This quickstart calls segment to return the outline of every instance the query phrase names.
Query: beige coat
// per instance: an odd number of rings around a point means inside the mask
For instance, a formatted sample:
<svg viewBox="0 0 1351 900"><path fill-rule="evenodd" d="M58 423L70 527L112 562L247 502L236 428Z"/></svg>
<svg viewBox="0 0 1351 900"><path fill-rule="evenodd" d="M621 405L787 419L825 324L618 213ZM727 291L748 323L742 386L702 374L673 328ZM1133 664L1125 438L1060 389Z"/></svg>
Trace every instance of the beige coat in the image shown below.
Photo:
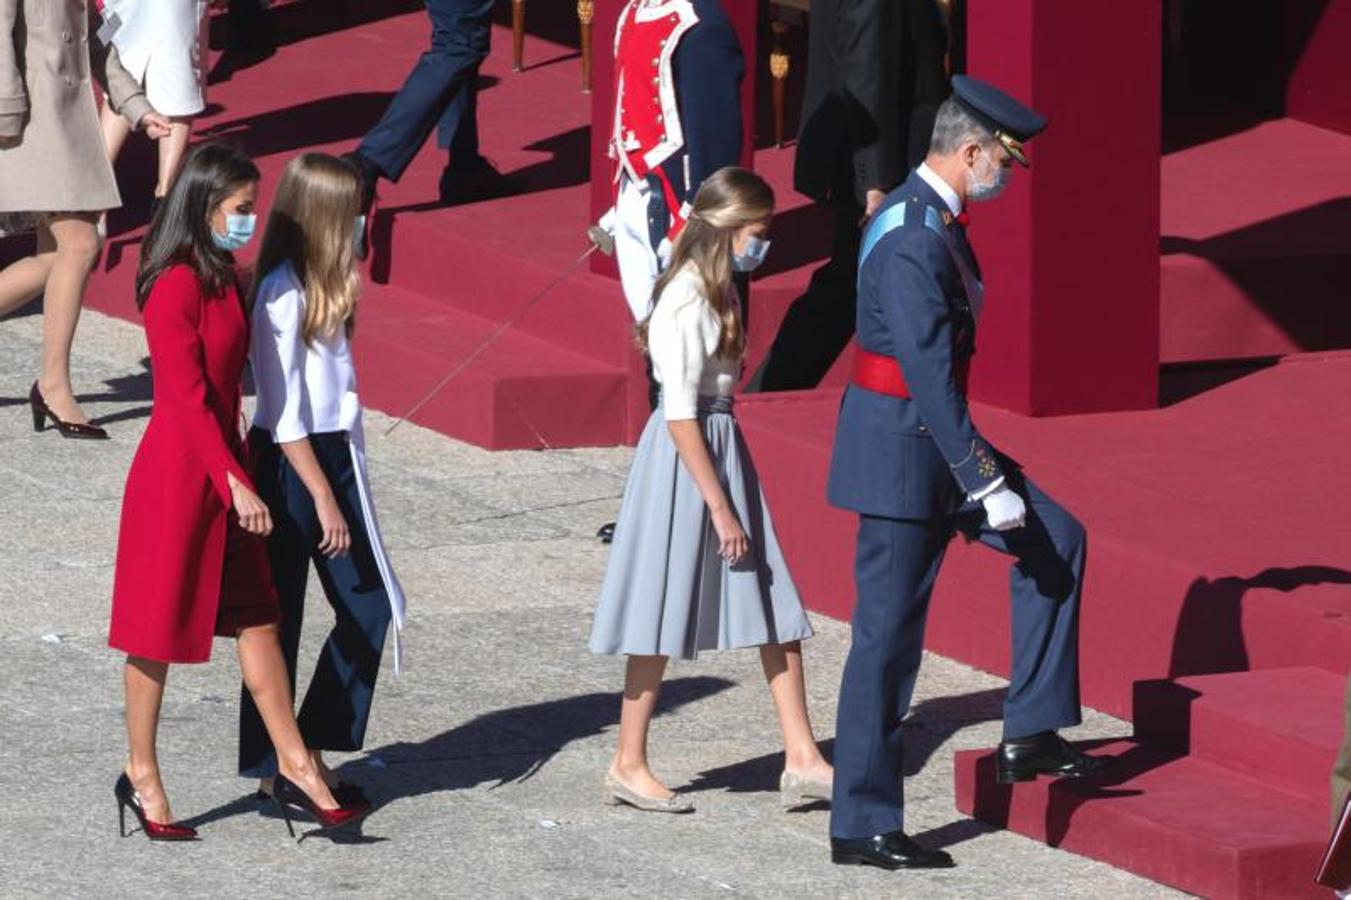
<svg viewBox="0 0 1351 900"><path fill-rule="evenodd" d="M91 68L101 75L113 105L135 126L151 110L139 86L91 33L85 0L0 0L0 212L53 212L98 211L118 207L121 201L102 138L91 80Z"/></svg>

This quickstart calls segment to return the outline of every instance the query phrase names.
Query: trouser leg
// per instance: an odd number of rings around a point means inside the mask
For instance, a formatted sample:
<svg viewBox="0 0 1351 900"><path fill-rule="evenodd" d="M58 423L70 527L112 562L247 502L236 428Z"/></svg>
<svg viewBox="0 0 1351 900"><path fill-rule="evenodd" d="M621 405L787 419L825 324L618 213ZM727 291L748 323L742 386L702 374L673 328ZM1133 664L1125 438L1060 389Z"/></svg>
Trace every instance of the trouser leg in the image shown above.
<svg viewBox="0 0 1351 900"><path fill-rule="evenodd" d="M903 731L901 722L911 698L922 655L925 623L933 586L949 536L942 524L861 516L856 561L857 602L852 621L852 642L841 683L834 757L835 772L830 833L836 838L861 838L903 828Z"/></svg>
<svg viewBox="0 0 1351 900"><path fill-rule="evenodd" d="M1015 558L1011 571L1012 665L1004 715L1004 739L1014 739L1078 724L1081 720L1078 668L1078 621L1087 543L1085 528L1067 511L1030 481L1015 472L1009 475L1010 486L1023 495L1028 507L1025 527L1000 533L982 525L979 537L982 543Z"/></svg>
<svg viewBox="0 0 1351 900"><path fill-rule="evenodd" d="M364 741L375 686L387 631L392 618L389 598L380 575L362 511L354 461L345 435L327 435L311 438L349 528L351 543L348 554L331 558L316 553L314 559L323 590L335 614L335 624L321 650L318 663L297 717L308 747L326 750L358 750Z"/></svg>
<svg viewBox="0 0 1351 900"><path fill-rule="evenodd" d="M634 321L641 321L647 317L651 308L653 288L661 272L662 262L653 240L649 220L649 208L651 189L623 177L615 210L615 255L619 270L622 289Z"/></svg>
<svg viewBox="0 0 1351 900"><path fill-rule="evenodd" d="M459 96L473 89L479 67L488 54L492 0L428 0L427 7L432 23L431 48L421 56L378 124L366 135L357 151L388 179L397 181L434 128L440 123L440 142L443 147L452 146L456 135L475 110L474 99ZM477 143L476 123L471 138Z"/></svg>

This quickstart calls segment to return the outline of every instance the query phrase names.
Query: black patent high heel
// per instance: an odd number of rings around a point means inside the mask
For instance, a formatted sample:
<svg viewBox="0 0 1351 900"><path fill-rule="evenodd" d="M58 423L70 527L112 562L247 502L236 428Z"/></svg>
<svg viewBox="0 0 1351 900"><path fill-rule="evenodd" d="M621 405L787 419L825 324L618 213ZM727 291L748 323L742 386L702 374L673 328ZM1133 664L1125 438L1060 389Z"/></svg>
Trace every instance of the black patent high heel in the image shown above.
<svg viewBox="0 0 1351 900"><path fill-rule="evenodd" d="M63 438L94 440L109 440L109 434L100 427L85 423L72 423L64 421L55 414L46 403L41 394L38 382L34 381L30 391L29 400L33 418L34 431L39 432L43 431L46 420L49 419Z"/></svg>
<svg viewBox="0 0 1351 900"><path fill-rule="evenodd" d="M289 807L295 806L303 809L313 816L320 826L314 833L323 834L357 823L371 811L371 803L359 800L339 800L339 806L333 809L325 809L319 806L298 786L279 773L274 778L272 797L280 811L292 838L296 837Z"/></svg>
<svg viewBox="0 0 1351 900"><path fill-rule="evenodd" d="M198 834L193 828L173 823L158 823L148 818L140 799L127 775L124 771L116 781L114 790L119 810L119 835L124 838L129 835L126 825L126 811L129 807L136 816L143 832L150 841L198 841Z"/></svg>

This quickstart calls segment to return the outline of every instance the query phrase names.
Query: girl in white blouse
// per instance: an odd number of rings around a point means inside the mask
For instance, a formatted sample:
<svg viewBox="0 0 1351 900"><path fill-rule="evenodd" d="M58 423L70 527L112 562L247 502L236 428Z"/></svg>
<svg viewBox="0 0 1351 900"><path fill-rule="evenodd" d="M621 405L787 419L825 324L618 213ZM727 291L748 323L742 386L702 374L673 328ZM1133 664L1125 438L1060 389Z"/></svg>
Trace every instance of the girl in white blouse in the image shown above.
<svg viewBox="0 0 1351 900"><path fill-rule="evenodd" d="M763 180L745 169L724 168L706 179L673 249L670 266L655 284L653 312L637 329L662 390L661 402L640 439L627 484L590 641L594 653L628 655L617 752L605 776L603 800L658 812L689 812L694 807L655 778L647 759L647 735L668 657L693 658L702 650L758 646L785 743L785 766L780 783L784 806L829 799L833 772L815 744L806 704L800 640L813 633L778 544L752 460L732 414L733 392L741 373L745 339L732 272L753 270L769 247L765 236L774 206L773 192Z"/></svg>
<svg viewBox="0 0 1351 900"><path fill-rule="evenodd" d="M360 789L337 781L323 764L321 750L355 751L362 747L386 632L393 621L396 672L400 667L399 629L403 623L404 597L381 541L366 470L360 405L349 344L360 285L354 254L354 236L362 230L360 176L344 162L327 154L305 153L290 162L281 179L260 251L257 281L248 303L252 320L250 357L258 399L249 441L259 493L272 512L275 525L267 546L282 611L282 646L294 686L308 567L313 560L337 621L322 650L298 717L303 737L336 793L358 796ZM255 709L246 694L241 713L240 774L262 779L262 791L268 792L276 758Z"/></svg>

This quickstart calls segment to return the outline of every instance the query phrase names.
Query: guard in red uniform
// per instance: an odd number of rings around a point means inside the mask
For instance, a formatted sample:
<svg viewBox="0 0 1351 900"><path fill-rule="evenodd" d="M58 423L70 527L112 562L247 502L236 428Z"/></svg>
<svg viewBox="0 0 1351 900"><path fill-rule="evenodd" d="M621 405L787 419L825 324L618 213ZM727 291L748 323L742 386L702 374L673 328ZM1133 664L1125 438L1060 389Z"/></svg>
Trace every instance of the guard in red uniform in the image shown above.
<svg viewBox="0 0 1351 900"><path fill-rule="evenodd" d="M612 232L625 296L636 320L645 319L650 309L652 288L703 179L717 169L739 163L742 147L740 85L744 72L744 57L734 29L717 0L631 0L623 10L616 33L616 83L614 129L609 152L616 163L617 204L601 225Z"/></svg>

